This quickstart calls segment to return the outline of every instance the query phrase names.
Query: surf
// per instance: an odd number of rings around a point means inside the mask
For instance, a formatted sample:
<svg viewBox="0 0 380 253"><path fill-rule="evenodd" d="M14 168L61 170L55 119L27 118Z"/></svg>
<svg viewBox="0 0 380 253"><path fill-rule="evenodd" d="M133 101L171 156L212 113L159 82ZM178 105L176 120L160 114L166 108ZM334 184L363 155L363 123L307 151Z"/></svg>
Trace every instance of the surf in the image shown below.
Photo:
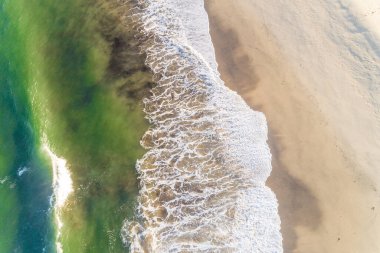
<svg viewBox="0 0 380 253"><path fill-rule="evenodd" d="M135 1L135 7L131 9L142 52L147 55L146 63L153 72L156 85L151 91L151 95L144 99L144 111L151 126L142 139L141 144L148 152L136 163L140 180L139 203L136 212L137 220L125 220L123 234L124 241L133 252L282 252L282 238L275 194L264 184L271 171L271 155L267 142L267 124L264 114L253 110L247 106L240 96L225 87L216 69L216 62L208 30L203 26L208 25L207 16L196 17L200 22L190 23L193 13L207 15L204 11L191 7L203 7L203 1ZM199 30L194 28L193 24L200 24Z"/></svg>

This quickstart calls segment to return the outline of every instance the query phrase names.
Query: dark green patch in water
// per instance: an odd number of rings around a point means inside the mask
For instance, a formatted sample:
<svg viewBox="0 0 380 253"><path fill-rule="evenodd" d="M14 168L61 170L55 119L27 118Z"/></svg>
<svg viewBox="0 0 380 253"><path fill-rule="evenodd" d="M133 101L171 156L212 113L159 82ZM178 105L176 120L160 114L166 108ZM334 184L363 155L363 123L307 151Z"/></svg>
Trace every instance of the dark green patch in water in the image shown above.
<svg viewBox="0 0 380 253"><path fill-rule="evenodd" d="M30 242L46 246L46 252L53 252L52 245L54 241L51 229L53 221L48 206L51 193L51 169L40 152L41 136L45 134L54 153L67 160L74 186L74 191L62 212L63 224L61 240L64 252L126 252L121 240L120 231L124 218L132 218L138 189L134 163L144 152L138 143L147 126L141 106L141 100L152 85L151 74L144 65L144 56L137 54L139 44L134 38L134 33L123 14L127 14L127 6L122 7L115 1L68 0L64 1L38 0L16 0L1 2L1 56L1 86L0 173L0 179L9 176L9 182L17 182L17 190L11 189L9 183L0 184L0 199L7 199L7 205L0 204L0 245L10 245L9 249L20 247L19 252L43 252L36 247L26 250ZM18 178L17 170L24 167L33 168ZM20 235L31 233L30 229L39 231L27 238ZM17 222L3 221L6 216ZM4 34L4 28L10 26L11 30ZM5 249L0 247L0 252L13 252ZM6 229L6 239L1 232ZM5 68L10 65L14 66L12 70ZM25 215L25 208L31 215Z"/></svg>

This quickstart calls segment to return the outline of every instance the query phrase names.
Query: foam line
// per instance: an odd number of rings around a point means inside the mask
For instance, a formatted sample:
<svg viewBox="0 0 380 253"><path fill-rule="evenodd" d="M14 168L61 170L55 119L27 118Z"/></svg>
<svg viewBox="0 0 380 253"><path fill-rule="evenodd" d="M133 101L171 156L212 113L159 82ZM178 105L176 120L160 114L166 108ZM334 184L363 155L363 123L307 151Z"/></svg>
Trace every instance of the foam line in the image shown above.
<svg viewBox="0 0 380 253"><path fill-rule="evenodd" d="M271 156L267 141L267 123L264 115L249 108L239 95L225 87L216 70L214 52L208 32L208 28L207 17L199 18L207 13L196 8L203 7L203 2L191 0L181 1L169 0L155 1L139 1L133 15L142 45L142 49L147 55L146 64L154 71L156 85L151 91L152 95L144 101L146 114L152 126L145 134L140 144L149 150L137 164L141 185L137 221L125 221L123 236L125 243L129 244L132 252L282 252L282 238L275 194L264 184L271 171ZM199 29L195 26L200 18ZM190 26L188 20L194 21Z"/></svg>
<svg viewBox="0 0 380 253"><path fill-rule="evenodd" d="M64 225L61 218L61 210L65 205L66 201L69 196L73 191L72 178L71 180L70 172L68 169L66 160L57 156L50 148L46 142L45 142L43 146L44 151L48 154L50 158L52 163L53 175L53 186L54 192L53 199L53 204L57 228L56 245L57 253L63 253L62 245L60 241L61 234L61 230Z"/></svg>

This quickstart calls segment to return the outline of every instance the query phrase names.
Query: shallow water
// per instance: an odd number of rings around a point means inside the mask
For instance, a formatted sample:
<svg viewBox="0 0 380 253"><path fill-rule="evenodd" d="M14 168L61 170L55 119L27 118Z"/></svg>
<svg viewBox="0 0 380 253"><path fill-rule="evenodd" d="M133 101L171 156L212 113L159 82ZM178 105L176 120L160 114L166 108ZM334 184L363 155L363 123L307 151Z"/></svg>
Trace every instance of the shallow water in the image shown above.
<svg viewBox="0 0 380 253"><path fill-rule="evenodd" d="M144 153L139 141L147 125L139 102L151 85L151 75L144 65L144 56L137 54L136 43L126 21L120 22L124 8L112 1L69 1L20 0L2 2L0 11L1 47L0 61L1 67L1 93L0 110L1 114L0 187L0 243L0 252L53 252L58 250L55 243L57 233L64 252L121 252L125 249L120 238L120 231L123 219L133 215L137 183L134 166L137 158ZM73 183L73 189L59 213L63 225L60 232L53 209L57 196L53 196L53 167L44 146L48 145L54 155L65 160Z"/></svg>
<svg viewBox="0 0 380 253"><path fill-rule="evenodd" d="M282 237L280 231L280 222L277 211L277 201L272 191L264 184L271 171L271 156L267 142L267 123L263 114L249 108L238 95L225 87L216 70L213 49L207 27L207 18L202 1L178 1L170 0L154 1L146 0L140 2L134 10L142 46L147 55L147 65L152 69L157 85L153 88L150 96L144 100L144 110L152 126L144 135L142 143L149 150L138 162L137 167L141 180L138 214L138 222L126 220L124 239L131 244L131 252L282 252ZM206 47L198 50L200 44ZM193 26L201 27L194 31Z"/></svg>
<svg viewBox="0 0 380 253"><path fill-rule="evenodd" d="M124 252L129 245L132 252L248 252L282 252L276 197L264 183L271 171L271 156L267 143L267 124L263 114L250 109L239 96L225 87L218 74L202 1L134 1L71 0L63 1L37 0L4 1L1 5L1 61L3 74L1 78L1 141L5 144L0 151L1 195L8 203L0 206L0 222L10 222L1 225L4 252ZM181 16L181 8L187 11Z"/></svg>

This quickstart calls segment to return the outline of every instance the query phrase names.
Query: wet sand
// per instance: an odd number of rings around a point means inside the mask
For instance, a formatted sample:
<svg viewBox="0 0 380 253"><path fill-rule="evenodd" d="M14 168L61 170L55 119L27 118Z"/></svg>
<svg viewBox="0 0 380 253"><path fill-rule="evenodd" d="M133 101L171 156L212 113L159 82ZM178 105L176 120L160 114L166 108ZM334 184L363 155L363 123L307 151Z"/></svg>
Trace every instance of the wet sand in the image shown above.
<svg viewBox="0 0 380 253"><path fill-rule="evenodd" d="M377 238L380 233L380 221L377 215L380 207L377 189L366 172L360 168L343 141L336 134L338 127L336 122L322 112L320 102L299 78L300 74L290 67L280 45L266 27L264 21L256 19L249 0L232 1L228 0L206 0L206 6L210 20L210 30L221 75L227 86L239 93L252 108L264 112L268 120L270 145L273 156L273 172L267 183L275 192L279 202L279 209L282 225L284 253L310 253L333 252L373 253L380 252L380 244Z"/></svg>

